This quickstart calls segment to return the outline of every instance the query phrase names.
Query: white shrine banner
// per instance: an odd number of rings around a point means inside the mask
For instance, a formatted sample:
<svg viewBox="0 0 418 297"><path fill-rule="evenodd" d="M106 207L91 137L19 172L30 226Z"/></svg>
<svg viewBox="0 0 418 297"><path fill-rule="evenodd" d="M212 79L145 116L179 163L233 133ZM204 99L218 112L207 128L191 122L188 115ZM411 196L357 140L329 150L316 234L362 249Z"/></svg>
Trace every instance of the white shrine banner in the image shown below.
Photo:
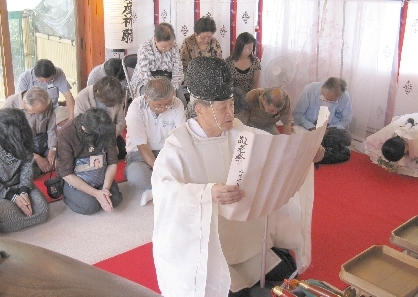
<svg viewBox="0 0 418 297"><path fill-rule="evenodd" d="M209 16L213 18L216 24L216 31L214 34L214 36L218 41L222 49L222 54L223 58L229 57L230 39L231 33L230 26L231 22L230 17L230 1L220 0L215 1L209 0L200 0L200 17Z"/></svg>
<svg viewBox="0 0 418 297"><path fill-rule="evenodd" d="M321 107L318 118L316 130L301 134L282 135L255 134L244 130L239 136L235 148L226 184L231 185L238 184L245 193L243 200L233 204L219 206L219 214L230 220L244 221L265 216L270 214L288 202L290 198L294 196L304 181L317 151L321 143L327 127L329 112L327 107Z"/></svg>
<svg viewBox="0 0 418 297"><path fill-rule="evenodd" d="M400 61L400 65L397 89L393 116L397 116L417 112L418 110L418 86L417 63L417 57L416 53L418 45L418 3L409 2L408 5L404 39L402 49L402 56Z"/></svg>

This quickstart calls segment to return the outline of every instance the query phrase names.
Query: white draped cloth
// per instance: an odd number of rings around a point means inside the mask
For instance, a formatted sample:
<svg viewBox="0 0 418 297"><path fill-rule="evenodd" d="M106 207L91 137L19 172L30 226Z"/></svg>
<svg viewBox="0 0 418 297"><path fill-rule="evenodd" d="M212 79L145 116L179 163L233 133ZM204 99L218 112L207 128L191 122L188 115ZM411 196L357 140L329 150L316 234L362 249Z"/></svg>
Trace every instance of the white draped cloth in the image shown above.
<svg viewBox="0 0 418 297"><path fill-rule="evenodd" d="M153 253L159 287L163 296L223 296L227 296L229 290L234 292L253 285L260 279L262 248L262 240L264 233L264 217L244 222L230 221L218 215L218 205L212 201L211 189L214 184L226 182L234 148L239 132L245 130L255 133L266 133L259 130L245 126L235 118L233 128L219 137L200 137L190 129L190 120L181 126L171 131L169 136L155 163L151 181L154 201L154 218ZM311 253L311 224L313 197L313 174L311 170L305 183L297 194L284 206L269 217L271 230L268 242L267 272L281 261L270 249L273 246L288 248L296 250L298 267L304 269L309 265Z"/></svg>

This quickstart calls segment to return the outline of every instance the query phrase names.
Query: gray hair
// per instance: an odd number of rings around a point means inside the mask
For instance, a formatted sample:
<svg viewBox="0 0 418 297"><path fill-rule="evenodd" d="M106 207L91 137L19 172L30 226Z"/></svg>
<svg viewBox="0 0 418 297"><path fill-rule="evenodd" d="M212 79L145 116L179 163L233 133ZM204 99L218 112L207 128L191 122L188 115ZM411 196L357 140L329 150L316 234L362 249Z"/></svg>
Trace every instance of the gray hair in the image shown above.
<svg viewBox="0 0 418 297"><path fill-rule="evenodd" d="M199 104L204 106L205 107L209 107L211 103L211 101L199 99L190 94L190 100L187 106L186 115L186 119L195 118L197 115L195 111L195 107Z"/></svg>
<svg viewBox="0 0 418 297"><path fill-rule="evenodd" d="M174 94L174 88L170 80L165 77L158 77L151 79L145 86L145 92L144 94L149 100L154 101L158 100L165 99Z"/></svg>
<svg viewBox="0 0 418 297"><path fill-rule="evenodd" d="M44 88L35 86L33 87L32 87L27 91L23 97L23 99L25 102L29 107L33 107L38 104L44 105L48 105L51 101L47 91Z"/></svg>
<svg viewBox="0 0 418 297"><path fill-rule="evenodd" d="M330 77L323 85L326 89L333 92L334 94L339 96L346 91L347 85L346 81L343 79L342 79L335 77Z"/></svg>
<svg viewBox="0 0 418 297"><path fill-rule="evenodd" d="M174 30L171 24L167 23L161 23L155 27L154 34L155 39L156 37L157 42L164 41L170 41L171 39L175 39L175 35Z"/></svg>

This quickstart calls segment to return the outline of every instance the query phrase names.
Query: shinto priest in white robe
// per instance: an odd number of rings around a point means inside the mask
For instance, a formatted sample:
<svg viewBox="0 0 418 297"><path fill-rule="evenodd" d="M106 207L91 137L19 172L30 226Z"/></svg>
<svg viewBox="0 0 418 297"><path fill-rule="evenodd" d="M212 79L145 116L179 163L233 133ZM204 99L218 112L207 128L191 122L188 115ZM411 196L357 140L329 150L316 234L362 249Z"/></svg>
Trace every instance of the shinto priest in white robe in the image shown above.
<svg viewBox="0 0 418 297"><path fill-rule="evenodd" d="M176 129L172 130L156 160L152 176L152 189L154 201L154 218L153 253L159 287L164 297L172 296L187 297L191 296L226 297L229 290L234 292L253 285L260 280L262 252L262 241L264 233L264 218L244 222L230 221L218 215L218 205L212 201L211 188L216 183L225 183L226 181L237 137L241 129L257 133L267 132L245 126L235 118L233 128L220 136L207 138L199 136L190 129L190 120ZM284 206L269 216L269 240L266 270L269 271L281 261L271 250L273 246L295 250L299 272L303 272L311 262L311 225L313 198L313 165L304 184L296 195Z"/></svg>

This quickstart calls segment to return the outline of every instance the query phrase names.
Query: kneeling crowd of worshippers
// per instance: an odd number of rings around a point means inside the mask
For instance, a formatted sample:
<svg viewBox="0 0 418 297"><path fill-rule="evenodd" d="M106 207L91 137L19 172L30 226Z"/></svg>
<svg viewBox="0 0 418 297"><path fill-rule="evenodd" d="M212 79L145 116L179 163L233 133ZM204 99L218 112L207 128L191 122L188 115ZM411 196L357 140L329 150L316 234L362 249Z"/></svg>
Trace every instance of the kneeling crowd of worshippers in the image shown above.
<svg viewBox="0 0 418 297"><path fill-rule="evenodd" d="M63 201L74 212L88 216L101 210L110 212L120 204L123 198L115 179L118 161L126 159L125 178L141 193L140 206L154 200L154 216L153 251L159 286L164 296L245 296L260 279L261 244L264 219L241 222L230 221L218 215L218 205L233 204L245 198L245 193L238 185L225 185L234 146L240 131L279 134L278 121L284 134L305 133L315 129L320 106L328 106L330 116L325 135L312 163L336 163L348 160L351 137L347 129L352 117L352 109L346 83L343 79L331 77L324 82L312 82L304 88L295 108L291 113L289 94L282 88L258 88L261 65L254 53L256 39L246 31L238 36L231 56L223 60L220 44L213 36L217 26L211 17L203 17L196 22L193 34L185 39L180 50L176 44L174 30L170 24L162 23L156 26L153 36L139 47L136 66L129 82L120 59L112 58L94 68L88 77L87 86L74 99L63 71L49 60L43 58L19 77L18 93L7 98L0 112L0 217L0 232L10 232L47 221L50 207L41 191L32 182L40 174L55 171L64 180ZM404 157L406 164L416 157L413 131L418 119L413 114L393 121L393 129L366 144L376 162L381 162L379 143L392 136L399 144L388 146L396 150L383 155L390 161L397 161ZM277 244L277 233L268 244L266 280L281 281L296 270L302 272L307 266L301 254L295 256ZM60 93L65 97L65 107L58 100ZM128 105L127 94L131 94L132 100Z"/></svg>

